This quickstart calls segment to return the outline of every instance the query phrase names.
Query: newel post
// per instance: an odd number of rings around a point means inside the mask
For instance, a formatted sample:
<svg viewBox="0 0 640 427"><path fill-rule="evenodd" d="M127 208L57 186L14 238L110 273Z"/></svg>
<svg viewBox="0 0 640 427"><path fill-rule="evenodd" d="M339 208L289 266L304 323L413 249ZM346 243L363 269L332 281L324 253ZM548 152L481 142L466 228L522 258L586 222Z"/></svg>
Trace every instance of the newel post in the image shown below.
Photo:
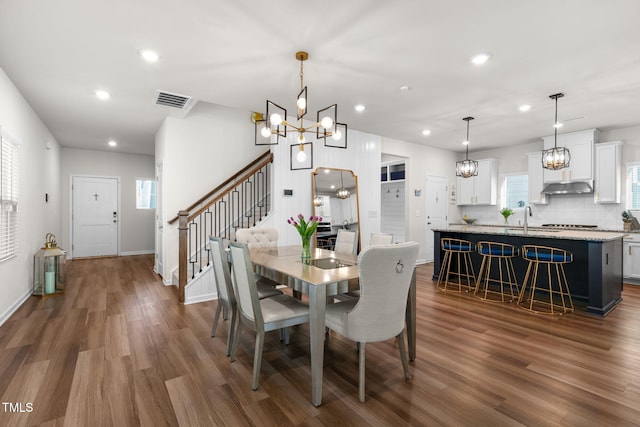
<svg viewBox="0 0 640 427"><path fill-rule="evenodd" d="M178 226L179 240L179 249L178 272L178 295L180 304L185 302L185 289L187 282L188 247L188 218L189 212L182 210L178 212L179 222Z"/></svg>

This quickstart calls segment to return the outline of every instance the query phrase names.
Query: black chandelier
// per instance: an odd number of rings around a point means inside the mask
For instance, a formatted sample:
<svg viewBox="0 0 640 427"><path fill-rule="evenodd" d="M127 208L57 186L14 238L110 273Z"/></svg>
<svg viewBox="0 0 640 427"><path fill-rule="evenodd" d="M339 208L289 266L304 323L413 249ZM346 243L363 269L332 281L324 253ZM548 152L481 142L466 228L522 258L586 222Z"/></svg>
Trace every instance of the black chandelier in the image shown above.
<svg viewBox="0 0 640 427"><path fill-rule="evenodd" d="M543 168L551 170L556 170L565 168L569 166L571 157L570 152L566 147L557 147L557 130L559 126L558 119L558 110L557 106L558 102L558 98L563 97L564 93L559 93L548 96L555 101L555 110L554 133L554 147L542 151L542 164Z"/></svg>
<svg viewBox="0 0 640 427"><path fill-rule="evenodd" d="M478 162L473 160L469 159L468 151L469 139L469 122L475 118L472 117L467 117L462 119L467 122L467 134L466 139L463 143L466 147L466 158L464 161L460 161L456 162L456 175L464 178L468 178L473 176L477 176L478 172Z"/></svg>

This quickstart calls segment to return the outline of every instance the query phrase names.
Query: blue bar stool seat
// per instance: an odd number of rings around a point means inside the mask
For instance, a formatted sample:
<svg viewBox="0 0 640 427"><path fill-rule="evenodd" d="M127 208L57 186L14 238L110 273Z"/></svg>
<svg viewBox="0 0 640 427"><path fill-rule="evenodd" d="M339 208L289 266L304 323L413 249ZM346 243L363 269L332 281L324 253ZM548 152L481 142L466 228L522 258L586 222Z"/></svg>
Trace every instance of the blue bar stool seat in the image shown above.
<svg viewBox="0 0 640 427"><path fill-rule="evenodd" d="M480 296L483 301L511 302L517 300L518 286L515 272L512 261L513 258L519 256L519 248L509 244L484 241L477 243L478 252L482 257L482 261L475 288L475 294ZM505 287L508 287L508 292L505 292Z"/></svg>
<svg viewBox="0 0 640 427"><path fill-rule="evenodd" d="M471 254L477 249L475 243L465 240L450 238L441 238L441 248L444 254L436 286L445 291L449 290L449 285L457 286L457 291L461 292L462 290L469 291L473 289L475 282L475 275L471 258ZM457 279L455 283L449 279Z"/></svg>
<svg viewBox="0 0 640 427"><path fill-rule="evenodd" d="M564 269L564 265L573 261L573 254L563 249L533 245L523 245L522 250L522 257L529 262L522 288L519 294L518 302L519 306L533 312L546 314L561 315L575 311ZM544 266L542 275L538 274L540 265Z"/></svg>

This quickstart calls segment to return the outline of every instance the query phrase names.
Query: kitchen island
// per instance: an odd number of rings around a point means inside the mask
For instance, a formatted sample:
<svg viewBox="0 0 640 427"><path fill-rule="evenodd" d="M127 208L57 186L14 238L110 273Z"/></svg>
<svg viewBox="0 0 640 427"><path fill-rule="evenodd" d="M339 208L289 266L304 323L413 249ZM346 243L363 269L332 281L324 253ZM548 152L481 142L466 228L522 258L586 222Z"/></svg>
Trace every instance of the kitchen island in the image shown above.
<svg viewBox="0 0 640 427"><path fill-rule="evenodd" d="M482 241L505 243L520 247L524 244L554 247L566 250L574 254L573 262L565 265L565 272L574 301L585 306L587 312L605 317L622 299L622 270L623 260L622 253L624 232L610 232L530 228L526 234L522 227L507 227L460 225L451 225L447 227L434 230L435 247L434 260L434 280L437 280L443 255L440 242L441 238L455 238L467 240L475 243ZM528 262L518 256L513 262L519 285L522 285ZM472 257L474 268L477 275L482 257L476 253Z"/></svg>

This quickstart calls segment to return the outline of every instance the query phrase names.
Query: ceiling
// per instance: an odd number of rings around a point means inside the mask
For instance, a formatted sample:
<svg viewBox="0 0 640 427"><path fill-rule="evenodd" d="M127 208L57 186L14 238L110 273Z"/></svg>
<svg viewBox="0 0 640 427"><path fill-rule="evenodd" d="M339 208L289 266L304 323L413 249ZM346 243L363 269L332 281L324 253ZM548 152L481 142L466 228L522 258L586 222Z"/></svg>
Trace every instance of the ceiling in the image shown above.
<svg viewBox="0 0 640 427"><path fill-rule="evenodd" d="M467 127L461 118L472 115L469 151L527 143L553 133L554 102L547 96L564 91L558 107L560 120L570 119L561 132L597 127L603 130L640 124L640 2L636 0L483 0L326 1L276 0L271 2L183 0L90 1L82 0L0 0L0 65L62 146L108 151L106 140L115 139L121 152L154 154L154 135L165 116L184 112L152 104L156 89L191 96L196 100L247 110L247 126L251 126L250 111L264 111L267 98L292 111L299 88L299 65L294 56L299 49L310 53L303 69L311 113L337 102L339 119L352 129L449 150L462 151ZM140 60L139 49L156 49L161 59L153 65ZM487 50L493 56L483 67L470 64L469 57ZM111 99L102 102L93 95L96 88L110 91ZM532 105L528 113L518 111L520 104ZM363 103L367 109L359 114L352 107ZM430 136L422 136L423 129L431 130ZM401 92L403 84L412 89Z"/></svg>

